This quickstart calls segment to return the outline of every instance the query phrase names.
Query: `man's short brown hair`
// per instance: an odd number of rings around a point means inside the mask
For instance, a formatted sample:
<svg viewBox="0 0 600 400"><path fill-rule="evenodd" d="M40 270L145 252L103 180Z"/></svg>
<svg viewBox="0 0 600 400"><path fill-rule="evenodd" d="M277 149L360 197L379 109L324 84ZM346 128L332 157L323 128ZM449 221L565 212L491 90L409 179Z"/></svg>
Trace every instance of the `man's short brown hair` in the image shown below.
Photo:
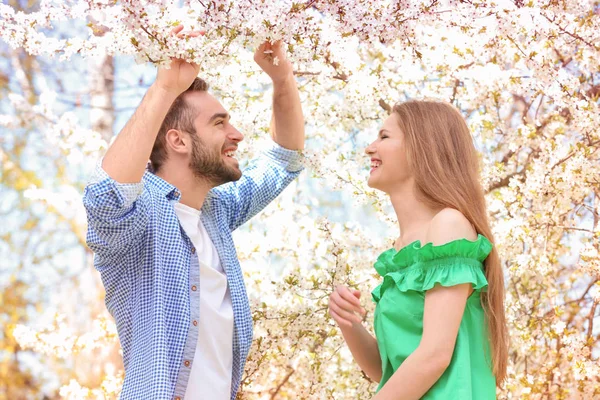
<svg viewBox="0 0 600 400"><path fill-rule="evenodd" d="M168 111L160 128L151 153L150 158L151 167L154 172L158 172L166 160L168 156L166 148L166 132L171 129L175 129L195 134L194 121L197 115L185 100L185 94L192 92L206 92L209 87L208 83L199 78L195 78L190 87L178 96L173 103Z"/></svg>

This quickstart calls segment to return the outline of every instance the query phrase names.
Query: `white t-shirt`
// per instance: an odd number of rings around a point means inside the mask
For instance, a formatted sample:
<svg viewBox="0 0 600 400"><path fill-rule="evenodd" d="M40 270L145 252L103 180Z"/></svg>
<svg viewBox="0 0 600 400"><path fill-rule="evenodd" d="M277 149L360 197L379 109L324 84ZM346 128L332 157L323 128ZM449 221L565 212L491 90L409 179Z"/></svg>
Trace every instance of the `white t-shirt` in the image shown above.
<svg viewBox="0 0 600 400"><path fill-rule="evenodd" d="M230 399L232 373L233 343L233 313L230 294L225 273L221 265L218 254L200 219L201 211L175 201L174 208L181 225L195 247L200 266L200 311L198 341L186 393L185 400L226 400Z"/></svg>

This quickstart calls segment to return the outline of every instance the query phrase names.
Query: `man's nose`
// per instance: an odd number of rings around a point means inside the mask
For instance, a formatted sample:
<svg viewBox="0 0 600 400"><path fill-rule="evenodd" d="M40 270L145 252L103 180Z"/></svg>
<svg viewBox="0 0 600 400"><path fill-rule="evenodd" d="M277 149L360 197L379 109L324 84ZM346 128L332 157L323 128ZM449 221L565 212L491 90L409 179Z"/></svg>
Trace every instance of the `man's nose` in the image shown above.
<svg viewBox="0 0 600 400"><path fill-rule="evenodd" d="M243 140L244 139L244 135L235 128L236 127L231 126L231 131L228 136L232 141L239 142Z"/></svg>

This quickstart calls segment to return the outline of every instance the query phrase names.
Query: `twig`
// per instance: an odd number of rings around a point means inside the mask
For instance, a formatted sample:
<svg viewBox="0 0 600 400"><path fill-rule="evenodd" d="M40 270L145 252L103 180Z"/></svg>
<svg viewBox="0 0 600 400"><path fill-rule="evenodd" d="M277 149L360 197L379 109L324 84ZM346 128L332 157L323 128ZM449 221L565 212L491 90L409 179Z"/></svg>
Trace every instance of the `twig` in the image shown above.
<svg viewBox="0 0 600 400"><path fill-rule="evenodd" d="M293 74L296 76L317 76L321 74L320 72L302 71L293 71Z"/></svg>
<svg viewBox="0 0 600 400"><path fill-rule="evenodd" d="M507 186L510 182L511 178L524 175L525 171L525 169L521 170L523 171L514 172L506 176L499 181L489 186L486 192L487 193L489 193L497 189Z"/></svg>
<svg viewBox="0 0 600 400"><path fill-rule="evenodd" d="M296 371L292 368L284 378L274 390L270 398L271 400L275 399L276 396L284 385L288 382L290 378L295 372Z"/></svg>
<svg viewBox="0 0 600 400"><path fill-rule="evenodd" d="M593 332L594 321L595 311L598 304L595 300L593 304L592 304L590 312L588 318L588 330L587 335L588 341L591 339Z"/></svg>
<svg viewBox="0 0 600 400"><path fill-rule="evenodd" d="M550 170L551 171L558 166L565 162L571 158L576 154L577 154L578 150L575 150L570 153L570 154L566 156L551 167ZM597 140L597 141L590 143L588 147L592 147L598 144L600 144L600 140Z"/></svg>
<svg viewBox="0 0 600 400"><path fill-rule="evenodd" d="M578 303L584 300L588 293L595 284L600 281L600 279L594 279L588 286L584 291L582 295L579 298L567 301L560 305L564 307L564 306L575 303ZM549 316L550 314L554 313L554 309L547 311L544 316L545 317Z"/></svg>
<svg viewBox="0 0 600 400"><path fill-rule="evenodd" d="M568 31L562 27L557 23L556 23L554 19L550 19L547 15L543 14L542 14L548 21L556 25L560 30L562 32L568 35L577 40L581 41L595 50L598 50L598 47L591 43L586 40L580 36L574 33L572 33Z"/></svg>
<svg viewBox="0 0 600 400"><path fill-rule="evenodd" d="M386 102L383 99L379 99L378 103L381 108L385 110L388 114L391 114L392 112L392 107Z"/></svg>

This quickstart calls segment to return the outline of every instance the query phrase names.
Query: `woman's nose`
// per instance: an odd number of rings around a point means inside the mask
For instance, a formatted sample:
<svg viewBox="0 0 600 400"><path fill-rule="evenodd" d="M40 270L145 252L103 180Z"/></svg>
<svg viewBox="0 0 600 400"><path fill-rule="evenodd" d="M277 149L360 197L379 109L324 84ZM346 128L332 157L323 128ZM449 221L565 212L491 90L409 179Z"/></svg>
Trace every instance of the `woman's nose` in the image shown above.
<svg viewBox="0 0 600 400"><path fill-rule="evenodd" d="M368 155L370 155L374 153L375 152L374 145L372 142L371 144L366 147L365 152Z"/></svg>

